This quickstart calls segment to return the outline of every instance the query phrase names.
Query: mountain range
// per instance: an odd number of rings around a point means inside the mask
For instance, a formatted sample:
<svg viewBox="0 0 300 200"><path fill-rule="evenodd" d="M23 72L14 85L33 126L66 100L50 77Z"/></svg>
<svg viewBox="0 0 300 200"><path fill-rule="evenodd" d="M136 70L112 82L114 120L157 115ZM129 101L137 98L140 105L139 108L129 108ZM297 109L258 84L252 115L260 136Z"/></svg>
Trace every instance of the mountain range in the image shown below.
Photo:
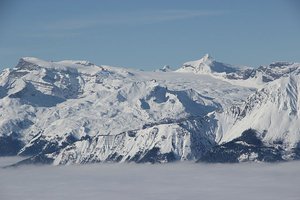
<svg viewBox="0 0 300 200"><path fill-rule="evenodd" d="M230 65L214 60L209 54L198 60L184 63L179 69L173 70L168 66L152 72L94 64L90 62L69 60L55 62L29 57L21 58L16 67L4 69L0 75L0 156L24 155L24 160L16 164L43 163L58 165L79 164L103 162L116 162L159 163L188 160L200 162L269 162L295 160L300 158L300 97L298 98L300 87L300 63L278 62L256 68Z"/></svg>

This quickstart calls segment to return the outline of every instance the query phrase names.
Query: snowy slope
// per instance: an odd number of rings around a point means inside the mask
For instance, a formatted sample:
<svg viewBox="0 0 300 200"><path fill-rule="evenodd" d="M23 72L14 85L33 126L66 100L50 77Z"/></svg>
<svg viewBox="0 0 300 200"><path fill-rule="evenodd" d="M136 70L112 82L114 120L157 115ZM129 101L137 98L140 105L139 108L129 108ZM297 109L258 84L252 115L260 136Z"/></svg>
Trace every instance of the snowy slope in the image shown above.
<svg viewBox="0 0 300 200"><path fill-rule="evenodd" d="M109 161L124 162L128 161L141 162L167 162L175 160L197 160L205 157L212 148L238 138L249 128L254 129L264 145L278 145L278 140L281 147L288 150L297 147L299 139L298 107L299 63L276 63L256 69L232 66L218 62L207 55L200 60L186 63L180 69L173 71L166 67L161 71L149 72L106 66L98 66L87 61L70 61L50 62L28 57L21 59L15 68L4 70L0 76L0 155L20 155L33 156L25 162L39 162L59 164L87 163ZM264 76L272 77L267 81L258 79Z"/></svg>
<svg viewBox="0 0 300 200"><path fill-rule="evenodd" d="M249 97L244 104L240 107L240 111L231 127L225 132L220 142L229 141L239 136L245 129L251 128L256 130L261 133L264 141L270 143L274 142L283 144L287 147L296 147L300 139L299 110L300 101L298 97L300 85L300 75L290 75L290 76L282 78L270 83L265 87Z"/></svg>

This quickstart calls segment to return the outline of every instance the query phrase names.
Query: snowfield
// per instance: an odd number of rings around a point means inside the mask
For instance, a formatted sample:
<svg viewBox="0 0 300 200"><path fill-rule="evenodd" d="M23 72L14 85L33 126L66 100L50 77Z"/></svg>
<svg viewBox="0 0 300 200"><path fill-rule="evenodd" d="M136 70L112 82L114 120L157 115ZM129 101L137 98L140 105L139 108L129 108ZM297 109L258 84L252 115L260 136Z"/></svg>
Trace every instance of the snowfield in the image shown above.
<svg viewBox="0 0 300 200"><path fill-rule="evenodd" d="M177 200L184 199L194 200L203 199L226 200L236 199L247 200L259 199L268 200L299 200L299 191L300 177L299 172L300 162L292 162L277 164L254 163L232 164L196 164L188 162L170 164L154 165L145 164L141 165L135 164L109 164L83 165L55 167L51 166L25 166L17 168L0 169L0 196L1 200L36 200L41 199L48 200L52 199L59 200L105 199L120 199L127 200L153 199L162 200L173 199ZM9 163L8 158L0 158L0 167ZM14 159L9 162L12 163L17 159Z"/></svg>
<svg viewBox="0 0 300 200"><path fill-rule="evenodd" d="M300 133L299 112L300 64L294 63L279 62L257 68L233 66L216 61L207 54L200 60L188 62L174 72L167 66L160 70L149 72L94 64L87 61L69 61L51 62L29 57L21 58L17 66L11 69L5 69L0 76L0 156L18 155L31 157L20 164L35 163L47 163L57 165L103 162L148 162L152 163L189 160L211 162L272 161L294 160L300 158Z"/></svg>

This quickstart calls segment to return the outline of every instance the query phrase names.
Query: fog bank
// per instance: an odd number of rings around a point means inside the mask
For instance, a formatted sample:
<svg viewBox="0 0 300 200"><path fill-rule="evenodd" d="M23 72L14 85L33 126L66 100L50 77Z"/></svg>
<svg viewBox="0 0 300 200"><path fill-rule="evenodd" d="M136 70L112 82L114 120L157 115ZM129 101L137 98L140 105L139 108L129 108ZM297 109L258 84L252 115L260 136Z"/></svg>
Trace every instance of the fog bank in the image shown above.
<svg viewBox="0 0 300 200"><path fill-rule="evenodd" d="M74 200L91 199L123 199L121 200L154 199L158 200L167 199L179 200L186 199L212 199L216 200L237 199L251 200L255 199L274 200L280 199L291 200L298 200L300 195L299 187L300 183L300 162L288 162L290 163L270 164L257 164L253 163L237 164L208 164L180 163L159 165L141 164L104 164L77 166L65 166L61 167L45 166L28 166L16 168L0 169L0 200L15 200L19 199L28 200L48 199L63 200L70 199ZM9 164L9 158L0 158L0 165Z"/></svg>

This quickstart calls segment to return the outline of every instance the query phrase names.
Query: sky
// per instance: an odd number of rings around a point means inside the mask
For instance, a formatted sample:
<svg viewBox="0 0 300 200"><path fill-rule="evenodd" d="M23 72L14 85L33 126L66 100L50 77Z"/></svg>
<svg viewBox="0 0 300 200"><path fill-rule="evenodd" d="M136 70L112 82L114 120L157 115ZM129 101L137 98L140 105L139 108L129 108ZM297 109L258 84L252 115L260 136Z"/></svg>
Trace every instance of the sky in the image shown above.
<svg viewBox="0 0 300 200"><path fill-rule="evenodd" d="M291 61L300 62L300 3L296 0L161 0L55 0L48 1L31 0L0 0L0 68L15 66L21 57L29 56L56 61L69 59L78 60L88 60L93 63L142 69L147 70L153 70L168 65L176 69L187 61L200 59L204 54L208 53L217 60L226 63L256 67L276 61Z"/></svg>

